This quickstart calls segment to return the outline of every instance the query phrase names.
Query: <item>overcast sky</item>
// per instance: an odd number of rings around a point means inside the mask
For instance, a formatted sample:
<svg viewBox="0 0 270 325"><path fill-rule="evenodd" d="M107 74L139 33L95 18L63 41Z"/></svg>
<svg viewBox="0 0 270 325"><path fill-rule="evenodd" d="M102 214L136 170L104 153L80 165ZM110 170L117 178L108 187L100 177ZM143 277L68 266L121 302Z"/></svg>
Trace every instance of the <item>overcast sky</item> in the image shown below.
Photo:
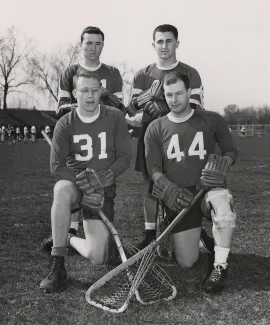
<svg viewBox="0 0 270 325"><path fill-rule="evenodd" d="M236 104L240 106L270 104L270 2L266 0L166 0L95 0L64 0L1 0L0 34L13 24L22 32L33 39L40 51L51 53L60 45L77 42L83 28L89 25L101 27L105 34L105 45L101 59L105 64L125 62L132 68L139 69L155 61L155 53L152 47L152 32L157 25L167 23L175 25L178 29L180 44L177 54L179 60L196 68L200 73L205 91L205 108L221 112L227 104Z"/></svg>

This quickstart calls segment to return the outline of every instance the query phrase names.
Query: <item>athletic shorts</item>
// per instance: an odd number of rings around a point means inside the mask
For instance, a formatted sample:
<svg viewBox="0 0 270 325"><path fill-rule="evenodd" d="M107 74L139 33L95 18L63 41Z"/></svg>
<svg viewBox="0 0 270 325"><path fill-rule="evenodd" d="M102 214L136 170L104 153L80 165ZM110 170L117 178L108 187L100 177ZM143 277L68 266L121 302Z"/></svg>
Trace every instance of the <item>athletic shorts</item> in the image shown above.
<svg viewBox="0 0 270 325"><path fill-rule="evenodd" d="M109 186L105 188L105 195L104 204L102 210L109 221L113 222L114 218L114 199L116 196L116 185L114 184L111 186ZM98 213L94 214L90 214L90 212L83 209L83 219L88 220L90 219L95 220L101 220L100 215L99 217ZM82 198L78 196L78 201L73 204L72 209L72 213L74 213L80 210L80 206L79 205L81 199Z"/></svg>
<svg viewBox="0 0 270 325"><path fill-rule="evenodd" d="M137 152L135 164L135 171L141 172L142 173L145 180L147 180L150 178L149 177L146 164L145 151L145 147L144 138L147 128L149 124L148 123L144 123L141 127L140 134L138 139L137 148Z"/></svg>
<svg viewBox="0 0 270 325"><path fill-rule="evenodd" d="M204 215L201 209L201 203L203 198L199 199L186 215L176 226L173 230L172 233L177 233L185 231L191 229L199 227L201 227L202 223L202 218ZM165 210L166 214L167 217L170 222L178 215L165 206ZM194 187L188 187L187 189L191 191L195 196L196 193L196 188Z"/></svg>

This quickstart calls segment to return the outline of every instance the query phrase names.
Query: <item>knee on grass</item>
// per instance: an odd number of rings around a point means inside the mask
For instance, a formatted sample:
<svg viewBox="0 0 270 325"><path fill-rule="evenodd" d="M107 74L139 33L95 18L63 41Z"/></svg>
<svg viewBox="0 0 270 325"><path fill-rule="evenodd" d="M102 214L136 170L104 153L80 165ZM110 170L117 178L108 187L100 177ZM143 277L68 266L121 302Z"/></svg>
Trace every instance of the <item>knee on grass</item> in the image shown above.
<svg viewBox="0 0 270 325"><path fill-rule="evenodd" d="M175 258L177 262L181 268L190 268L195 264L198 259L199 255L199 253L195 256L186 256L188 257L178 256L176 254Z"/></svg>

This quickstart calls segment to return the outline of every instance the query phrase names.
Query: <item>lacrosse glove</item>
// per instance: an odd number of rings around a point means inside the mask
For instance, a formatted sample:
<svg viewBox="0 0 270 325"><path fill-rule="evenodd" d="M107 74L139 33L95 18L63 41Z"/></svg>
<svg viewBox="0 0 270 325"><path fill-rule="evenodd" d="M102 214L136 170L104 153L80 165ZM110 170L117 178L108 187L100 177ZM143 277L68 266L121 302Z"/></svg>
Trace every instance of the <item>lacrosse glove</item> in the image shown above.
<svg viewBox="0 0 270 325"><path fill-rule="evenodd" d="M149 116L153 119L163 116L169 113L171 111L164 100L152 100L154 101L149 101L149 102L145 104L144 109L145 112L149 114Z"/></svg>
<svg viewBox="0 0 270 325"><path fill-rule="evenodd" d="M175 212L179 212L182 209L188 207L191 202L193 198L193 195L188 189L182 188L174 183L169 181L165 176L161 176L154 184L153 188L152 195L162 200L167 207L171 210Z"/></svg>
<svg viewBox="0 0 270 325"><path fill-rule="evenodd" d="M102 87L102 91L100 99L100 103L104 105L111 106L116 108L123 112L125 115L126 113L126 108L120 99L116 96L109 93L108 90Z"/></svg>

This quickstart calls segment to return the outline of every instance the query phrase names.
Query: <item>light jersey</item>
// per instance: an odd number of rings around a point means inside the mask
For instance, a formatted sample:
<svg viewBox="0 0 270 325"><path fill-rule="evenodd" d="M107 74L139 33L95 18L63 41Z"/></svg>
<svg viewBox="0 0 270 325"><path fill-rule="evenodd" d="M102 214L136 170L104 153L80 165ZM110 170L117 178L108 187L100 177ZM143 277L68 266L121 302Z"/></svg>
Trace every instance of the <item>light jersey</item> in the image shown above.
<svg viewBox="0 0 270 325"><path fill-rule="evenodd" d="M192 110L191 115L183 119L181 123L176 123L176 119L171 118L171 113L152 122L147 129L145 137L145 152L148 171L151 176L156 172L162 172L171 181L175 182L180 186L184 187L195 186L207 161L209 154L215 153L216 144L218 144L222 153L228 155L235 161L237 154L237 150L230 132L227 123L219 114L210 111Z"/></svg>
<svg viewBox="0 0 270 325"><path fill-rule="evenodd" d="M20 132L21 132L19 127L17 127L16 130L16 134L20 134Z"/></svg>
<svg viewBox="0 0 270 325"><path fill-rule="evenodd" d="M52 173L56 175L59 179L65 179L74 181L74 173L83 171L88 167L97 170L112 169L116 177L125 171L129 166L131 159L131 153L129 136L127 127L124 116L118 109L100 104L100 113L96 120L87 123L82 121L75 109L61 118L60 118L55 127L52 143L51 155L50 160Z"/></svg>
<svg viewBox="0 0 270 325"><path fill-rule="evenodd" d="M191 90L190 103L203 108L203 88L200 76L197 70L179 61L176 62L176 63L167 69L159 67L155 63L148 66L144 68L139 70L136 74L134 78L133 85L133 95L139 94L142 91L146 90L150 88L154 80L158 80L162 81L164 79L165 75L169 73L169 72L178 71L185 74L189 77ZM144 112L142 122L147 122L151 121L150 117Z"/></svg>
<svg viewBox="0 0 270 325"><path fill-rule="evenodd" d="M31 128L31 133L36 133L36 128L37 127L33 126Z"/></svg>
<svg viewBox="0 0 270 325"><path fill-rule="evenodd" d="M123 83L122 78L118 69L114 67L102 63L96 68L91 68L81 65L77 63L65 69L60 78L59 87L58 101L58 105L57 114L60 107L64 107L77 102L72 93L73 89L74 89L73 84L73 77L77 72L79 68L81 68L94 73L98 75L101 80L102 86L108 90L110 94L115 94L118 98L122 98L122 91Z"/></svg>

